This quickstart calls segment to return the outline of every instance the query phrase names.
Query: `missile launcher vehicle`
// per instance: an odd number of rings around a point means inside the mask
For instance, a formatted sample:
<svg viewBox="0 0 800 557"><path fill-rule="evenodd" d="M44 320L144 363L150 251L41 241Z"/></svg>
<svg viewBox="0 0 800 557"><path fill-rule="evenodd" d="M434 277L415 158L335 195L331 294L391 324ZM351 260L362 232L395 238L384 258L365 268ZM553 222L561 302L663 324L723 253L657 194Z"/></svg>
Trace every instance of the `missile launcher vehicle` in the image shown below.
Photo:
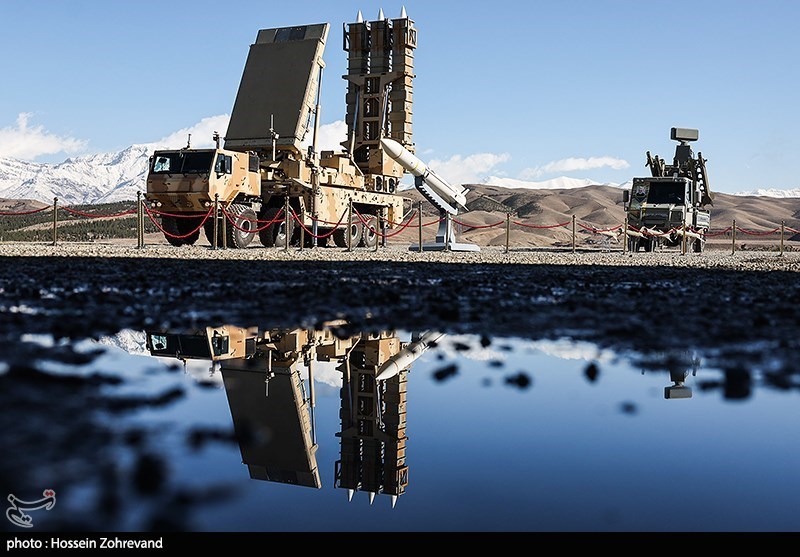
<svg viewBox="0 0 800 557"><path fill-rule="evenodd" d="M652 251L661 246L677 247L685 241L684 247L698 253L704 250L706 234L710 226L710 207L713 203L713 194L709 188L705 160L699 151L695 159L690 143L697 140L699 136L698 129L671 128L671 139L679 142L671 165L657 155L654 157L647 151L647 165L651 170L652 177L634 177L631 189L623 192L627 223L628 248L632 251Z"/></svg>
<svg viewBox="0 0 800 557"><path fill-rule="evenodd" d="M318 149L321 81L325 65L322 57L329 33L329 23L260 30L250 49L225 137L215 136L215 149L156 150L151 158L145 200L150 211L156 209L166 239L175 246L195 244L202 228L210 244L244 249L257 235L264 246L325 245L330 238L338 247L376 246L386 229L399 226L404 217L406 200L397 190L406 170L383 150L380 140L388 137L413 153L412 128L413 63L418 33L404 10L398 19L385 18L382 11L376 21L364 21L359 11L357 21L343 27L343 46L348 55L346 118L348 133L339 152Z"/></svg>

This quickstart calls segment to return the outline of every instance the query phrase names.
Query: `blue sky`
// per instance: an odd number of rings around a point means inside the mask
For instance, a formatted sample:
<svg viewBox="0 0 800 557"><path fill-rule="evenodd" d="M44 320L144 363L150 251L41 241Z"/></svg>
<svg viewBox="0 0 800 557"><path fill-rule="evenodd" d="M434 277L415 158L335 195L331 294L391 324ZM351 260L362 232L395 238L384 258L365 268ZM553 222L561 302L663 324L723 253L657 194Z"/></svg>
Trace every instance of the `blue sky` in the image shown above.
<svg viewBox="0 0 800 557"><path fill-rule="evenodd" d="M153 142L197 125L202 119L230 114L249 47L260 28L323 22L331 23L323 85L322 123L330 125L343 118L346 56L341 47L342 23L354 21L358 11L374 20L382 7L387 17L398 17L403 5L419 30L414 97L414 139L419 153L441 174L456 182L495 176L539 181L562 176L620 183L646 173L645 151L671 158L675 148L668 135L672 126L699 128L701 137L694 147L707 158L710 184L715 191L734 192L759 188L800 188L794 162L800 148L799 73L800 43L797 36L800 2L793 0L628 1L620 0L543 2L418 0L396 2L296 0L289 2L233 0L223 3L205 1L0 0L0 76L0 155L54 163L73 155L113 151L135 143Z"/></svg>

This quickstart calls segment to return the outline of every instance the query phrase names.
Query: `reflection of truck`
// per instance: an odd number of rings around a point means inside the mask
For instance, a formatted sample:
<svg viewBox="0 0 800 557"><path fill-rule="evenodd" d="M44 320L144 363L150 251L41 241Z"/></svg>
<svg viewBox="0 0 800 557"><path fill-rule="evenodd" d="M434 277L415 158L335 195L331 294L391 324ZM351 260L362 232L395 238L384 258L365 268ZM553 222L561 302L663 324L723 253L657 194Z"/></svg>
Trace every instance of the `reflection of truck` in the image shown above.
<svg viewBox="0 0 800 557"><path fill-rule="evenodd" d="M342 333L348 323L337 320L317 329L240 327L230 326L197 328L181 331L157 329L146 331L146 346L153 356L212 361L220 368L243 461L248 467L251 478L318 488L322 485L316 459L315 388L315 362L331 362L342 375L340 412L340 458L334 465L335 488L347 489L349 498L357 491L367 492L371 503L376 494L391 495L393 505L408 486L408 468L405 457L406 443L407 376L411 366L427 349L445 335L430 331L409 343L402 342L396 332L391 330Z"/></svg>
<svg viewBox="0 0 800 557"><path fill-rule="evenodd" d="M664 160L647 152L647 164L650 168L652 177L634 177L631 190L623 192L628 228L627 233L630 251L652 251L659 246L679 247L685 240L687 249L702 253L705 243L705 237L710 225L710 212L707 207L713 204L713 195L709 188L705 164L701 152L695 159L689 142L698 140L698 131L693 129L671 128L671 139L679 141L672 164L668 165Z"/></svg>
<svg viewBox="0 0 800 557"><path fill-rule="evenodd" d="M229 247L245 247L258 235L264 247L300 241L294 215L306 230L305 241L323 244L329 235L338 246L376 246L381 228L397 226L404 217L404 199L396 190L405 170L382 150L380 138L389 137L412 151L412 101L413 55L417 38L413 22L403 13L400 18L348 24L344 37L344 48L348 52L347 133L344 152L318 151L319 97L323 66L322 56L329 31L329 23L260 30L250 49L222 149L218 138L215 149L157 150L151 158L145 200L159 212L166 239L175 246L196 243L202 227L210 243L224 239ZM349 227L347 221L351 202L353 210ZM217 201L219 213L209 216Z"/></svg>

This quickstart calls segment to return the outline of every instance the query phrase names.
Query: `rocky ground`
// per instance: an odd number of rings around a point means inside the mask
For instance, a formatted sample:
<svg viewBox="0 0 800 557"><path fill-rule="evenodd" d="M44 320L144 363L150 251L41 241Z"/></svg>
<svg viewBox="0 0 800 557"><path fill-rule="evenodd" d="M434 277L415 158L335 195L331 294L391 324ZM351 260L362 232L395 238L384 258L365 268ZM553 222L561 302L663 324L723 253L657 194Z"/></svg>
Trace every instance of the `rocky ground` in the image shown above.
<svg viewBox="0 0 800 557"><path fill-rule="evenodd" d="M339 248L212 250L207 247L148 246L141 250L127 244L62 244L54 247L42 244L0 244L0 333L7 339L24 332L41 332L70 337L112 334L123 328L180 327L223 322L251 326L303 326L345 317L354 329L377 328L429 329L473 333L489 337L514 336L534 338L571 337L622 350L655 351L695 350L724 366L795 366L800 340L800 253L708 251L700 255L671 252L623 254L620 250L517 249L505 254L504 248L486 247L477 253L410 252L403 244L372 251L361 248L350 252Z"/></svg>

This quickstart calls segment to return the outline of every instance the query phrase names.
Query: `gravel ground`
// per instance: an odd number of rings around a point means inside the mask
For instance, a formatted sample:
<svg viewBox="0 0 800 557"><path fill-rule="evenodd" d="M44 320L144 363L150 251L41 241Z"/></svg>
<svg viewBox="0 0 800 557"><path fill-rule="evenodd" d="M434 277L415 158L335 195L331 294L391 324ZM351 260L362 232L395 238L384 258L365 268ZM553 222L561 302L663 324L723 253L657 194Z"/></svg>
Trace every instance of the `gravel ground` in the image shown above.
<svg viewBox="0 0 800 557"><path fill-rule="evenodd" d="M409 252L407 246L395 245L374 252L363 248L348 252L339 248L212 250L207 247L149 246L143 249L117 244L65 243L55 247L41 244L0 244L0 334L8 341L22 333L47 333L74 338L112 334L124 328L177 327L222 323L268 326L309 326L334 318L346 318L353 329L399 328L409 330L435 329L478 334L488 337L571 338L591 341L608 348L651 353L697 351L711 364L727 368L795 369L800 338L800 253L710 251L682 256L675 252L624 254L620 252L546 249L505 251L491 246L478 253Z"/></svg>

